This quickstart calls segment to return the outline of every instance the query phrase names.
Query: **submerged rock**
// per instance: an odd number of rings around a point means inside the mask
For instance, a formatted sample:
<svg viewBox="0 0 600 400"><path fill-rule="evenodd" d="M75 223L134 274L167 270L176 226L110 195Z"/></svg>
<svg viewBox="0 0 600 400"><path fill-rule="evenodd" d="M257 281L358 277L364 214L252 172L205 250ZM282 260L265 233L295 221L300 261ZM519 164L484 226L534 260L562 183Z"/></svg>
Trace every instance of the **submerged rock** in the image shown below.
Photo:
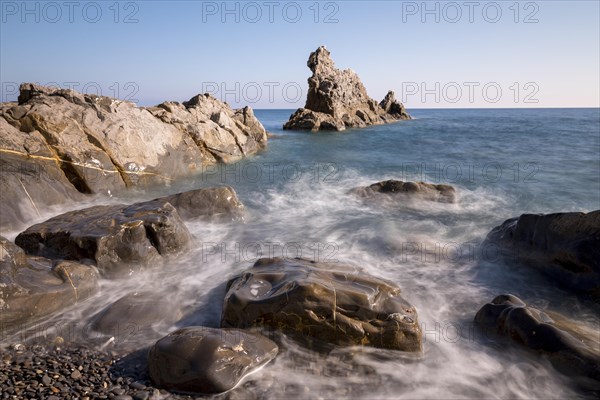
<svg viewBox="0 0 600 400"><path fill-rule="evenodd" d="M305 107L297 110L290 118L283 128L297 130L333 130L342 131L347 128L362 127L370 125L387 123L405 119L411 119L410 115L405 111L404 106L395 99L394 92L390 91L379 104L368 95L360 79L354 71L336 69L329 51L322 45L315 52L311 53L307 65L313 74L308 80L309 87Z"/></svg>
<svg viewBox="0 0 600 400"><path fill-rule="evenodd" d="M50 315L89 297L98 290L98 274L94 267L67 261L53 261L45 258L28 256L18 247L0 235L0 329L4 333L19 330L29 323Z"/></svg>
<svg viewBox="0 0 600 400"><path fill-rule="evenodd" d="M578 377L589 378L595 381L596 390L600 388L600 339L597 332L590 332L579 327L572 321L555 313L547 313L527 305L521 300L515 296L509 294L498 296L479 310L475 317L475 323L481 327L508 337L530 349L546 355L557 370L567 375Z"/></svg>
<svg viewBox="0 0 600 400"><path fill-rule="evenodd" d="M20 88L19 102L0 104L0 143L2 175L0 179L0 190L3 196L1 228L12 228L29 220L46 206L80 199L84 194L97 193L109 194L130 187L169 182L174 179L200 171L204 163L231 162L256 152L266 145L267 133L250 108L234 110L224 103L208 95L199 95L184 103L168 102L149 108L138 107L133 103L107 97L82 94L72 90L56 89L24 82Z"/></svg>
<svg viewBox="0 0 600 400"><path fill-rule="evenodd" d="M563 287L583 296L592 298L596 303L600 303L600 210L588 213L575 212L548 214L524 214L517 218L510 219L492 230L486 238L486 242L499 247L507 258L534 267Z"/></svg>
<svg viewBox="0 0 600 400"><path fill-rule="evenodd" d="M180 216L184 219L200 218L214 220L238 220L243 218L244 210L244 206L237 196L233 188L226 186L213 188L206 188L188 191L167 196L156 199L147 204L155 203L159 204L164 202L168 202L176 208Z"/></svg>
<svg viewBox="0 0 600 400"><path fill-rule="evenodd" d="M171 325L182 317L182 312L174 297L166 297L152 292L134 292L122 297L93 317L91 328L104 334L113 336L117 343L125 342L131 340L138 340L153 336L156 332L152 325L165 324Z"/></svg>
<svg viewBox="0 0 600 400"><path fill-rule="evenodd" d="M399 200L411 198L448 203L454 203L456 200L456 191L452 186L443 184L431 184L423 182L406 182L395 180L389 180L376 183L369 186L354 188L350 192L364 198L382 198L382 196L386 196L395 200Z"/></svg>
<svg viewBox="0 0 600 400"><path fill-rule="evenodd" d="M148 365L150 377L157 386L169 390L191 393L203 393L208 394L225 392L235 387L242 378L275 358L278 351L277 345L265 337L251 332L234 329L216 329L204 327L187 327L174 332L161 339L151 348L148 358Z"/></svg>
<svg viewBox="0 0 600 400"><path fill-rule="evenodd" d="M281 330L302 339L338 345L361 345L414 352L420 352L422 348L421 333L415 308L400 296L400 288L391 282L371 276L350 265L318 262L301 259L270 258L257 261L253 267L229 282L222 315L222 327L244 328L259 326Z"/></svg>
<svg viewBox="0 0 600 400"><path fill-rule="evenodd" d="M187 228L172 205L167 202L147 202L124 206L120 205L110 206L98 206L70 212L54 217L46 221L32 226L18 235L15 242L28 253L57 259L76 260L93 260L103 276L111 277L127 275L141 266L154 264L161 262L162 257L180 252L188 247L192 238Z"/></svg>

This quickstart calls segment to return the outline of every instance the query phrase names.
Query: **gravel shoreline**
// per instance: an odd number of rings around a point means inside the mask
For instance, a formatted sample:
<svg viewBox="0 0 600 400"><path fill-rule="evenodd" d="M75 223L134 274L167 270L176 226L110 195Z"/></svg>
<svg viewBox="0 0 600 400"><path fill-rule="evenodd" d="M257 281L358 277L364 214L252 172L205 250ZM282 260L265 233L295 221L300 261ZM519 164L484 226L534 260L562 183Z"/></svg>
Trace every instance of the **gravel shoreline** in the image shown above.
<svg viewBox="0 0 600 400"><path fill-rule="evenodd" d="M50 400L69 399L91 400L96 399L133 400L160 399L192 399L192 397L177 395L152 387L146 372L145 361L145 350L126 355L100 351L88 348L82 345L70 345L66 347L46 347L39 345L27 345L17 344L2 349L0 353L0 399L17 399L30 398Z"/></svg>

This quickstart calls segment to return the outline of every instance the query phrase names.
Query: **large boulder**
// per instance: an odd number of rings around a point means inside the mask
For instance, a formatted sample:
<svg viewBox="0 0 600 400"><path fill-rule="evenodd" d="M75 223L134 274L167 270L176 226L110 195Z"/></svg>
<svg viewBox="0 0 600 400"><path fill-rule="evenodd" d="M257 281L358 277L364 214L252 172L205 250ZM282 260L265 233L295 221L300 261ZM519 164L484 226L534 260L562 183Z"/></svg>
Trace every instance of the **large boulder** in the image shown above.
<svg viewBox="0 0 600 400"><path fill-rule="evenodd" d="M475 317L475 323L485 330L505 336L530 349L546 355L556 369L565 374L577 377L588 378L595 381L596 389L600 389L600 339L597 331L591 331L584 329L568 319L557 313L544 312L533 307L528 306L521 300L515 296L509 294L498 296L479 310Z"/></svg>
<svg viewBox="0 0 600 400"><path fill-rule="evenodd" d="M17 236L15 242L29 254L44 256L49 258L71 260L93 260L104 277L126 276L142 266L160 263L163 257L180 252L188 247L192 239L191 235L175 209L169 202L154 202L126 205L96 206L59 215L41 223L32 226Z"/></svg>
<svg viewBox="0 0 600 400"><path fill-rule="evenodd" d="M265 258L257 261L253 267L229 282L222 314L222 326L242 328L257 326L281 330L298 338L309 339L317 345L324 343L338 345L361 345L414 352L420 352L422 348L421 333L415 308L400 296L400 288L391 282L371 276L352 266L336 263L315 262L304 259Z"/></svg>
<svg viewBox="0 0 600 400"><path fill-rule="evenodd" d="M486 245L499 247L500 253L510 260L519 262L537 269L563 287L600 303L600 210L588 213L576 212L549 214L545 215L537 214L524 214L517 218L510 219L492 230L486 238Z"/></svg>
<svg viewBox="0 0 600 400"><path fill-rule="evenodd" d="M98 274L94 267L67 261L54 261L40 257L27 256L24 251L0 235L0 329L5 333L19 330L29 323L41 319L87 298L96 292L98 288Z"/></svg>
<svg viewBox="0 0 600 400"><path fill-rule="evenodd" d="M307 65L313 74L308 80L309 87L305 107L299 109L291 116L289 121L284 125L284 129L303 130L333 130L342 131L347 128L362 127L375 124L382 124L411 118L409 114L405 111L404 106L395 99L394 94L391 90L379 104L368 96L365 88L357 74L351 70L340 70L336 68L328 50L323 45L310 55Z"/></svg>
<svg viewBox="0 0 600 400"><path fill-rule="evenodd" d="M99 193L110 194L128 187L168 182L179 177L201 171L204 164L219 162L231 162L256 152L266 145L267 133L250 108L234 110L224 103L208 95L199 95L184 103L168 102L149 108L138 107L133 103L107 97L81 94L72 90L56 89L27 83L20 86L19 102L0 104L0 145L2 150L0 188L3 195L1 228L10 228L31 219L37 209L75 199L82 194Z"/></svg>
<svg viewBox="0 0 600 400"><path fill-rule="evenodd" d="M456 200L456 191L452 186L443 184L431 184L423 182L406 182L395 180L388 180L375 183L369 186L354 188L350 192L364 198L371 199L383 199L397 201L404 201L411 199L435 201L445 203L454 203Z"/></svg>
<svg viewBox="0 0 600 400"><path fill-rule="evenodd" d="M246 331L234 329L216 329L204 327L187 327L174 332L159 340L150 350L148 363L150 379L159 387L179 392L208 394L225 392L235 387L243 377L272 360L277 354L278 348L275 343L263 336Z"/></svg>

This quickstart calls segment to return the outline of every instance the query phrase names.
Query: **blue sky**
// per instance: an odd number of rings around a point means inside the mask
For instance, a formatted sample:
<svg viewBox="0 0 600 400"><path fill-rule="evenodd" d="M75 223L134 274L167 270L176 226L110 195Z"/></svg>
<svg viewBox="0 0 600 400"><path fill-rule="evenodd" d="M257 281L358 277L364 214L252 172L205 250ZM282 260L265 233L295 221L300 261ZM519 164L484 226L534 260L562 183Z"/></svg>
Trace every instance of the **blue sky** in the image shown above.
<svg viewBox="0 0 600 400"><path fill-rule="evenodd" d="M295 108L303 105L310 72L306 66L308 54L322 44L326 44L339 68L351 68L358 73L371 96L379 100L391 88L408 108L455 107L598 107L600 102L600 1L430 1L266 1L244 2L200 1L11 1L1 0L0 71L2 86L2 101L15 100L17 83L28 81L74 88L78 90L134 100L141 105L153 105L165 100L185 101L197 93L208 91L235 106L248 104L255 108Z"/></svg>

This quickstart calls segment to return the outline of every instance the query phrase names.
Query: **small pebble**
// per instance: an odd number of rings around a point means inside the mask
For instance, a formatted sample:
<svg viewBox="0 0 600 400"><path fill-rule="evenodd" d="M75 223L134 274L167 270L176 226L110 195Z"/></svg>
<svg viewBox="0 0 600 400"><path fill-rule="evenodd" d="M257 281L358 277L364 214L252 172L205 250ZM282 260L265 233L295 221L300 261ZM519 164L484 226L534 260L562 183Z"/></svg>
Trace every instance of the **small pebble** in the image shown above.
<svg viewBox="0 0 600 400"><path fill-rule="evenodd" d="M50 385L52 381L50 377L48 375L44 375L42 378L42 382L45 386L49 386Z"/></svg>
<svg viewBox="0 0 600 400"><path fill-rule="evenodd" d="M72 372L70 376L71 376L71 378L76 380L80 379L82 375L81 374L79 370L76 370Z"/></svg>
<svg viewBox="0 0 600 400"><path fill-rule="evenodd" d="M149 392L145 391L138 391L138 392L134 394L133 398L135 399L133 400L146 400L149 398L150 394Z"/></svg>

